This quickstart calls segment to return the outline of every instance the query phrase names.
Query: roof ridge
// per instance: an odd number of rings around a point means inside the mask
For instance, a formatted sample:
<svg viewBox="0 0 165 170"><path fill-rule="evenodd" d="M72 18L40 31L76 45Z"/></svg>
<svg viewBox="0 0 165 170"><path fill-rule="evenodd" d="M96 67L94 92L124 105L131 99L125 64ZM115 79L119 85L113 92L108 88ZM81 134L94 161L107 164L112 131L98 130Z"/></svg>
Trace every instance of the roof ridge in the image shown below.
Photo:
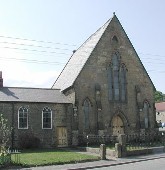
<svg viewBox="0 0 165 170"><path fill-rule="evenodd" d="M14 87L4 86L0 88L0 89L5 88L19 89L34 89L47 90L61 90L57 88L51 89L53 88L42 88L28 87Z"/></svg>
<svg viewBox="0 0 165 170"><path fill-rule="evenodd" d="M165 103L165 101L161 101L159 102L155 102L155 104L160 104Z"/></svg>

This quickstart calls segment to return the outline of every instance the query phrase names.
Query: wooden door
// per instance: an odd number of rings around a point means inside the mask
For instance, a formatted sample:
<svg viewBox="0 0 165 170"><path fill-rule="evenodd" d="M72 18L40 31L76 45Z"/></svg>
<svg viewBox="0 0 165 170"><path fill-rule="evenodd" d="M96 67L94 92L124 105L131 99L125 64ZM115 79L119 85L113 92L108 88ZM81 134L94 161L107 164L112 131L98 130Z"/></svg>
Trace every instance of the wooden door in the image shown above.
<svg viewBox="0 0 165 170"><path fill-rule="evenodd" d="M124 134L124 128L122 119L118 116L114 116L114 117L112 121L113 134L114 136L118 136L120 134Z"/></svg>
<svg viewBox="0 0 165 170"><path fill-rule="evenodd" d="M58 147L64 147L68 146L67 137L67 128L65 127L57 127L57 137Z"/></svg>

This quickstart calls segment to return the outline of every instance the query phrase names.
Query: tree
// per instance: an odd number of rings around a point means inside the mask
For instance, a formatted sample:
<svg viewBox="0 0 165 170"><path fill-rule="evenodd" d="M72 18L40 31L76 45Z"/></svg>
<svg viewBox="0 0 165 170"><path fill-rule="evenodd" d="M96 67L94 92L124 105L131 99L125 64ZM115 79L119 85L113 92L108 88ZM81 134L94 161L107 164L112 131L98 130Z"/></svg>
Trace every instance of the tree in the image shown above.
<svg viewBox="0 0 165 170"><path fill-rule="evenodd" d="M156 91L155 94L155 102L159 102L163 101L164 95L162 92L158 91Z"/></svg>
<svg viewBox="0 0 165 170"><path fill-rule="evenodd" d="M0 154L2 154L6 152L7 146L8 143L11 135L11 131L12 129L8 126L8 122L7 119L4 118L2 113L1 115L0 113Z"/></svg>

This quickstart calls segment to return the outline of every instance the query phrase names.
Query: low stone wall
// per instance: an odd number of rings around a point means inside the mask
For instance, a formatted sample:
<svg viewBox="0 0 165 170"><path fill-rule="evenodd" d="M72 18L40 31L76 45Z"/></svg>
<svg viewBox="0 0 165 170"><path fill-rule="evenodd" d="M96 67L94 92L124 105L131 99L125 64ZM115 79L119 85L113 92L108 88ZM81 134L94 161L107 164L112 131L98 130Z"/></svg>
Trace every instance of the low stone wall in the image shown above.
<svg viewBox="0 0 165 170"><path fill-rule="evenodd" d="M116 151L114 151L116 150L106 149L106 155L110 157L116 157L117 155L116 156Z"/></svg>
<svg viewBox="0 0 165 170"><path fill-rule="evenodd" d="M125 151L125 154L122 153L122 155L117 155L121 152L118 151L106 148L106 156L111 157L116 157L120 158L118 157L134 156L143 155L156 153L160 153L165 152L165 147L163 146L159 146L161 147L144 148L140 148L136 150ZM79 147L79 150L81 150L95 154L100 155L101 155L101 153L100 148L84 147Z"/></svg>
<svg viewBox="0 0 165 170"><path fill-rule="evenodd" d="M91 153L100 154L100 148L96 148L86 147L86 151Z"/></svg>
<svg viewBox="0 0 165 170"><path fill-rule="evenodd" d="M79 149L84 151L96 154L100 155L100 148L84 147L79 147ZM116 152L117 151L113 150L106 148L106 156L112 157L116 157Z"/></svg>
<svg viewBox="0 0 165 170"><path fill-rule="evenodd" d="M152 149L150 148L151 149L147 148L145 149L144 147L144 149L140 149L136 150L126 151L126 156L135 156L142 155L151 154L152 153Z"/></svg>
<svg viewBox="0 0 165 170"><path fill-rule="evenodd" d="M136 150L126 151L126 156L132 156L143 155L155 153L161 153L165 151L165 147L163 146L158 147L146 148Z"/></svg>
<svg viewBox="0 0 165 170"><path fill-rule="evenodd" d="M152 149L152 153L160 153L165 152L165 146L161 146L159 147L153 147Z"/></svg>

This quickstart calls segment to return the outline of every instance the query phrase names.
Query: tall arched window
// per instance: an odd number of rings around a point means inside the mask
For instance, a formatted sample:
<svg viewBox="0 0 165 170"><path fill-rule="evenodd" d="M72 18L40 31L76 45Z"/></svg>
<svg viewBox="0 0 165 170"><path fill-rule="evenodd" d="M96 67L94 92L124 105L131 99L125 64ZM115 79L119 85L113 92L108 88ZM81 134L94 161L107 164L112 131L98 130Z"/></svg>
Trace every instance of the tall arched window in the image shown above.
<svg viewBox="0 0 165 170"><path fill-rule="evenodd" d="M42 128L45 129L52 129L52 112L50 108L46 107L45 107L42 112Z"/></svg>
<svg viewBox="0 0 165 170"><path fill-rule="evenodd" d="M114 95L114 100L117 100L118 102L119 98L119 56L115 53L112 58L113 70L113 81Z"/></svg>
<svg viewBox="0 0 165 170"><path fill-rule="evenodd" d="M91 107L89 99L85 99L84 104L84 129L89 129L89 119L90 109Z"/></svg>
<svg viewBox="0 0 165 170"><path fill-rule="evenodd" d="M124 64L121 66L120 73L120 87L121 97L121 101L125 101L126 99L126 68Z"/></svg>
<svg viewBox="0 0 165 170"><path fill-rule="evenodd" d="M113 79L112 76L113 78L112 73L112 64L110 64L108 68L108 88L109 100L113 100Z"/></svg>
<svg viewBox="0 0 165 170"><path fill-rule="evenodd" d="M144 104L143 113L144 111L144 120L145 128L148 128L149 126L149 105L148 101L145 101Z"/></svg>
<svg viewBox="0 0 165 170"><path fill-rule="evenodd" d="M118 101L125 102L126 100L126 71L127 71L125 66L124 64L120 64L120 57L118 53L117 52L113 54L112 58L112 62L113 63L109 64L107 71L108 79L108 92L109 100L112 101Z"/></svg>
<svg viewBox="0 0 165 170"><path fill-rule="evenodd" d="M18 128L21 129L28 129L28 109L25 107L20 107L18 111Z"/></svg>

